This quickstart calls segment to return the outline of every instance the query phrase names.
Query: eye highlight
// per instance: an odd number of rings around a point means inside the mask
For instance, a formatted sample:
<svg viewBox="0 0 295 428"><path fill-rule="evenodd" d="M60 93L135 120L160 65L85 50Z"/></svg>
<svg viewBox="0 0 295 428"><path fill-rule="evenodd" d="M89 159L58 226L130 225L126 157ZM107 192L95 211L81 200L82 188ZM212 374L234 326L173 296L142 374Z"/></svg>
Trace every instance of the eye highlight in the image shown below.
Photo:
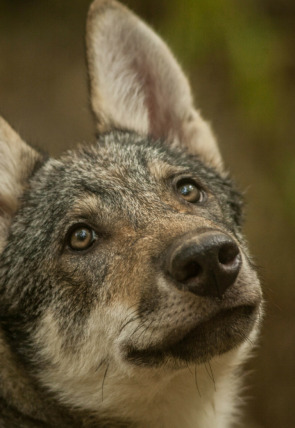
<svg viewBox="0 0 295 428"><path fill-rule="evenodd" d="M204 193L197 185L193 180L186 178L181 180L176 184L176 187L177 191L181 198L182 198L186 201L192 203L196 203L203 202L205 198L205 194Z"/></svg>
<svg viewBox="0 0 295 428"><path fill-rule="evenodd" d="M88 226L79 224L75 226L74 226L71 231L68 237L68 244L71 249L75 251L81 251L86 250L91 247L92 243L93 244L97 237L95 231L91 228Z"/></svg>

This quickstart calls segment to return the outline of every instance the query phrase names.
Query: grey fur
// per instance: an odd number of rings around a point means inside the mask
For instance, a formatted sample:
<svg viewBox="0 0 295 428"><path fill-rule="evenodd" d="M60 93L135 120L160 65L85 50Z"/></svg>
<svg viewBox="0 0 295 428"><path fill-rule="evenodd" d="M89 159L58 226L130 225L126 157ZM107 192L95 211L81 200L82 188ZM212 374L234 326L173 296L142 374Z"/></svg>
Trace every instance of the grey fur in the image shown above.
<svg viewBox="0 0 295 428"><path fill-rule="evenodd" d="M66 153L58 161L33 152L18 180L18 192L0 193L0 200L3 249L0 256L0 426L5 428L20 427L146 427L140 417L146 409L128 411L116 399L111 403L117 373L129 372L125 382L139 382L155 375L164 377L192 365L202 367L213 359L243 346L257 329L261 303L261 294L258 280L242 234L242 198L220 164L218 154L216 160L210 163L210 154L177 141L138 133L136 129L125 130L122 123L122 129L105 129L94 145L87 145ZM163 264L169 247L177 240L192 233L197 234L203 228L222 231L237 243L243 257L243 267L235 283L226 293L222 300L197 297L188 292L181 293L165 278L163 287ZM192 178L207 195L204 203L190 204L180 199L175 184L178 176ZM73 224L87 224L95 231L96 240L87 251L75 251L68 246ZM177 344L187 333L186 323L200 327L195 346L190 342L189 350L179 351ZM18 139L14 156L9 147L10 133L3 133L0 146L4 144L3 152L18 158L19 148L27 154L31 149ZM116 2L96 2L94 7L101 7L102 15L110 6L120 8ZM13 168L0 172L10 184L14 182L15 173ZM97 407L89 400L93 395L91 387L99 397ZM230 426L230 418L217 426ZM184 427L206 427L193 423ZM100 346L96 352L95 333ZM92 381L97 375L97 388ZM91 350L92 340L94 344L94 356ZM208 317L213 324L205 324ZM161 426L170 426L165 420ZM68 374L62 364L67 364ZM146 407L147 417L151 407Z"/></svg>

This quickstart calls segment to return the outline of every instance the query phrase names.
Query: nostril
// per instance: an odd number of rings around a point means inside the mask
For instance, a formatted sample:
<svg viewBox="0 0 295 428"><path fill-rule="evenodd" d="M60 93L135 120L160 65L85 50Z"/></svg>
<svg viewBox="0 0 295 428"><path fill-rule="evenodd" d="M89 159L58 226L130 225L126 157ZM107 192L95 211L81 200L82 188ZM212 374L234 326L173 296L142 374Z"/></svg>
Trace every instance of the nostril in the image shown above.
<svg viewBox="0 0 295 428"><path fill-rule="evenodd" d="M185 278L182 280L187 281L189 280L189 279L198 277L202 272L203 269L202 268L196 261L192 261L185 266L185 271L184 269L185 274Z"/></svg>
<svg viewBox="0 0 295 428"><path fill-rule="evenodd" d="M237 256L239 255L239 251L238 246L234 243L224 243L219 250L218 255L218 261L223 265L229 265L233 264L236 260Z"/></svg>
<svg viewBox="0 0 295 428"><path fill-rule="evenodd" d="M188 281L192 278L198 277L202 272L202 268L198 262L194 260L191 260L184 263L175 264L173 268L174 275L173 275L177 281L182 282L184 283Z"/></svg>

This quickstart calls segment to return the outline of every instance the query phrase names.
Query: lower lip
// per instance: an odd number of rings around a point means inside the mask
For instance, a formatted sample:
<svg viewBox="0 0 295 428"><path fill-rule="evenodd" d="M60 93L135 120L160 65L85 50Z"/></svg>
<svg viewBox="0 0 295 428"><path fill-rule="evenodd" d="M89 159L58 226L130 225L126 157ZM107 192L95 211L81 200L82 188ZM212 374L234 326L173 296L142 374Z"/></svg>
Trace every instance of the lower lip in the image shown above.
<svg viewBox="0 0 295 428"><path fill-rule="evenodd" d="M153 366L160 365L167 356L188 362L201 363L208 360L214 356L228 351L246 340L255 323L260 305L245 305L223 310L207 321L199 324L182 337L177 337L172 343L170 338L168 343L162 342L159 347L153 347L141 350L130 347L125 350L126 358L129 362L136 365Z"/></svg>

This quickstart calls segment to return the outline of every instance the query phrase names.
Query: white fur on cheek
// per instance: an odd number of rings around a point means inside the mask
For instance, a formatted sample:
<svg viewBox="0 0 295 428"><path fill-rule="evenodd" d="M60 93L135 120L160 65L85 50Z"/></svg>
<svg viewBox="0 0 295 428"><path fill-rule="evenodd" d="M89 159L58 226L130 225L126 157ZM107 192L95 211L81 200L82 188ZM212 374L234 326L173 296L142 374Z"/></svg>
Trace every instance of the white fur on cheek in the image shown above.
<svg viewBox="0 0 295 428"><path fill-rule="evenodd" d="M165 367L149 368L130 366L129 371L122 363L114 348L114 335L122 319L126 318L126 310L122 307L112 308L113 318L110 324L110 313L101 314L102 310L93 310L86 327L87 333L76 349L64 349L62 333L52 312L47 312L35 338L41 352L39 358L48 362L47 366L40 374L41 382L55 392L64 403L93 411L102 417L111 415L115 417L130 419L143 428L213 428L225 428L236 412L237 390L240 385L240 379L236 375L237 368L249 354L250 342L246 342L236 349L214 359L208 364L197 366L190 365L187 369L171 370ZM251 336L255 337L255 329Z"/></svg>

